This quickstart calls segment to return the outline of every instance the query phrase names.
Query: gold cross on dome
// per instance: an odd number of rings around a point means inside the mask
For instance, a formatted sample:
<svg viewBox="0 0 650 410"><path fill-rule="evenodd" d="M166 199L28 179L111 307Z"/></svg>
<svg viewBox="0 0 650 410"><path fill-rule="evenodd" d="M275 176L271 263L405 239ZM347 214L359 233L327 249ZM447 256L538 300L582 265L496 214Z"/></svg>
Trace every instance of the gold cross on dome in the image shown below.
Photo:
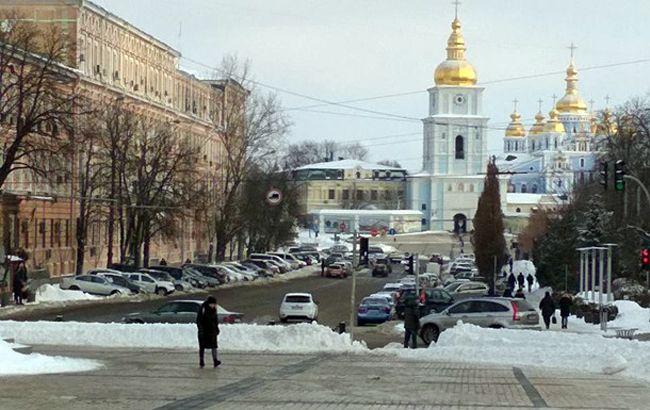
<svg viewBox="0 0 650 410"><path fill-rule="evenodd" d="M538 104L538 109L541 113L541 110L543 101L541 98L537 100Z"/></svg>
<svg viewBox="0 0 650 410"><path fill-rule="evenodd" d="M517 110L517 106L519 101L516 97L513 101L514 105L514 109L515 113Z"/></svg>
<svg viewBox="0 0 650 410"><path fill-rule="evenodd" d="M558 95L554 94L552 95L553 103L553 107L555 107L557 96Z"/></svg>
<svg viewBox="0 0 650 410"><path fill-rule="evenodd" d="M609 105L610 98L609 95L606 95L605 99L606 103L606 107L610 106Z"/></svg>
<svg viewBox="0 0 650 410"><path fill-rule="evenodd" d="M458 16L458 6L462 3L458 0L456 0L451 3L455 6L455 18L459 17Z"/></svg>

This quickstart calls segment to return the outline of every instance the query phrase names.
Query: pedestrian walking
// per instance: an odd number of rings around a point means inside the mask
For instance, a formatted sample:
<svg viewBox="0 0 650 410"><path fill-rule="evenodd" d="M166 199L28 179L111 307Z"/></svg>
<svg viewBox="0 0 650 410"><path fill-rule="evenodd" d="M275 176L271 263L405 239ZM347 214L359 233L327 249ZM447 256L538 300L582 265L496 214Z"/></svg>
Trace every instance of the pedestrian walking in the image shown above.
<svg viewBox="0 0 650 410"><path fill-rule="evenodd" d="M162 258L159 263L160 266L167 266L167 261L163 258Z"/></svg>
<svg viewBox="0 0 650 410"><path fill-rule="evenodd" d="M404 326L405 330L404 343L404 348L408 348L410 344L413 349L417 348L417 334L419 327L419 307L415 296L410 296L405 300L404 319Z"/></svg>
<svg viewBox="0 0 650 410"><path fill-rule="evenodd" d="M534 282L534 278L531 273L529 273L526 278L526 279L528 286L528 292L529 294L532 290L532 286Z"/></svg>
<svg viewBox="0 0 650 410"><path fill-rule="evenodd" d="M570 308L573 302L571 295L565 292L560 299L559 303L560 307L561 323L561 329L568 329L568 318L570 314Z"/></svg>
<svg viewBox="0 0 650 410"><path fill-rule="evenodd" d="M13 283L14 301L16 305L23 305L23 298L24 288L27 281L27 272L25 267L24 262L20 262L16 270Z"/></svg>
<svg viewBox="0 0 650 410"><path fill-rule="evenodd" d="M217 338L219 331L217 309L217 302L215 296L209 296L201 306L198 312L196 321L198 329L199 353L199 364L200 368L204 368L205 365L204 358L205 349L210 349L212 355L214 368L218 367L222 363L218 360L217 353L217 346L218 348Z"/></svg>
<svg viewBox="0 0 650 410"><path fill-rule="evenodd" d="M516 279L515 275L511 272L507 279L508 287L511 291L511 292L515 289Z"/></svg>
<svg viewBox="0 0 650 410"><path fill-rule="evenodd" d="M540 301L539 308L541 311L544 322L547 330L550 326L551 318L555 312L555 303L552 298L550 292L546 291L544 298Z"/></svg>
<svg viewBox="0 0 650 410"><path fill-rule="evenodd" d="M325 274L326 263L325 258L322 258L321 261L321 276L324 276Z"/></svg>
<svg viewBox="0 0 650 410"><path fill-rule="evenodd" d="M508 263L510 270L511 274L513 271L513 258L511 257L509 257Z"/></svg>
<svg viewBox="0 0 650 410"><path fill-rule="evenodd" d="M523 289L523 288L519 287L517 291L514 296L515 298L526 299L525 296Z"/></svg>
<svg viewBox="0 0 650 410"><path fill-rule="evenodd" d="M519 288L524 288L525 284L525 278L522 272L521 271L517 277L517 281L519 286Z"/></svg>

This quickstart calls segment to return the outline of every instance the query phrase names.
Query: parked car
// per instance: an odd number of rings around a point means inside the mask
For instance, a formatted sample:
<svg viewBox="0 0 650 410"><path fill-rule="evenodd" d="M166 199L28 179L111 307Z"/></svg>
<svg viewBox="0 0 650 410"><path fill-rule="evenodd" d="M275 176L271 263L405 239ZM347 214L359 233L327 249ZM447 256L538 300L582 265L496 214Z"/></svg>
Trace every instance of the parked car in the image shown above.
<svg viewBox="0 0 650 410"><path fill-rule="evenodd" d="M389 303L391 307L395 307L396 301L393 293L384 291L380 291L375 293L368 296L369 297L377 297L386 299L388 303Z"/></svg>
<svg viewBox="0 0 650 410"><path fill-rule="evenodd" d="M282 258L276 255L256 253L254 253L250 255L250 259L265 260L269 260L277 263L281 265L279 266L284 266L287 271L288 271L292 270L292 266Z"/></svg>
<svg viewBox="0 0 650 410"><path fill-rule="evenodd" d="M170 282L174 284L175 290L179 291L183 291L191 289L192 287L189 283L182 280L177 280L170 274L164 271L159 270L151 268L144 268L139 270L139 272L146 273L152 277L157 280Z"/></svg>
<svg viewBox="0 0 650 410"><path fill-rule="evenodd" d="M106 296L120 294L127 294L132 293L128 288L116 285L111 281L104 277L96 275L77 275L79 276L68 277L63 279L60 285L60 289L71 290L80 290L87 293Z"/></svg>
<svg viewBox="0 0 650 410"><path fill-rule="evenodd" d="M340 263L336 263L329 265L326 269L324 275L325 277L342 278L346 278L347 276L347 272L344 265Z"/></svg>
<svg viewBox="0 0 650 410"><path fill-rule="evenodd" d="M279 257L283 259L283 260L291 265L292 269L298 269L303 267L307 265L306 262L304 262L299 259L294 255L290 253L280 252L269 252L269 255L274 255Z"/></svg>
<svg viewBox="0 0 650 410"><path fill-rule="evenodd" d="M115 273L106 271L108 272L97 272L96 275L104 277L114 284L128 289L135 294L144 293L144 291L141 287L136 284L132 282L120 273Z"/></svg>
<svg viewBox="0 0 650 410"><path fill-rule="evenodd" d="M235 270L239 273L244 275L244 276L248 277L248 280L255 280L259 278L259 276L256 271L256 270L251 269L243 265L238 262L224 262L223 265L224 265L231 268Z"/></svg>
<svg viewBox="0 0 650 410"><path fill-rule="evenodd" d="M317 301L316 303L310 293L289 293L284 296L280 306L279 313L280 321L285 322L289 320L296 319L315 321L317 320L319 311Z"/></svg>
<svg viewBox="0 0 650 410"><path fill-rule="evenodd" d="M197 313L204 300L175 300L164 304L154 311L145 313L133 313L124 317L122 321L126 323L196 323ZM217 304L217 315L219 323L240 323L244 314L228 311Z"/></svg>
<svg viewBox="0 0 650 410"><path fill-rule="evenodd" d="M360 303L357 312L357 325L362 326L368 323L383 323L391 319L392 308L386 297L377 297L371 296L363 299Z"/></svg>
<svg viewBox="0 0 650 410"><path fill-rule="evenodd" d="M197 287L203 288L210 287L215 287L220 285L222 283L217 279L210 276L204 275L196 269L189 267L183 267L184 274L190 278L190 282L191 284L193 279L194 281L195 279Z"/></svg>
<svg viewBox="0 0 650 410"><path fill-rule="evenodd" d="M267 272L266 275L268 276L272 276L280 273L280 269L276 266L266 261L260 260L254 260L248 259L241 262L246 266L252 267L255 266L262 270Z"/></svg>
<svg viewBox="0 0 650 410"><path fill-rule="evenodd" d="M110 265L110 269L116 270L122 272L129 273L136 272L140 269L138 267L133 265L127 264L114 263Z"/></svg>
<svg viewBox="0 0 650 410"><path fill-rule="evenodd" d="M464 282L454 282L446 287L444 289L452 295L455 299L470 297L487 295L489 291L489 288L487 284L481 282L471 281Z"/></svg>
<svg viewBox="0 0 650 410"><path fill-rule="evenodd" d="M134 283L144 289L149 293L155 293L161 295L167 295L173 293L175 290L175 286L172 282L164 280L159 280L154 278L146 273L139 272L133 273L126 274L127 278Z"/></svg>
<svg viewBox="0 0 650 410"><path fill-rule="evenodd" d="M222 264L216 264L214 265L209 265L216 268L220 273L225 275L228 279L228 282L248 281L250 279L245 275L241 274L234 269L230 267L226 266Z"/></svg>
<svg viewBox="0 0 650 410"><path fill-rule="evenodd" d="M188 267L193 269L199 272L205 276L211 277L218 280L222 284L227 283L227 278L225 274L218 271L215 267L207 265L199 264L193 264L184 264L183 267Z"/></svg>
<svg viewBox="0 0 650 410"><path fill-rule="evenodd" d="M420 315L423 316L433 312L438 312L443 310L453 304L454 300L453 296L443 289L437 288L423 289L418 296L420 300ZM404 304L408 297L416 294L415 288L407 288L401 290L399 297L396 302L395 310L398 318L403 319L404 317Z"/></svg>
<svg viewBox="0 0 650 410"><path fill-rule="evenodd" d="M193 287L200 287L196 280L192 280L184 273L182 268L169 266L165 265L157 265L155 266L151 266L148 268L157 271L164 272L170 275L174 280L176 290L182 291L183 290L189 290Z"/></svg>
<svg viewBox="0 0 650 410"><path fill-rule="evenodd" d="M372 273L371 273L373 277L379 276L386 277L392 273L392 264L388 258L382 257L384 258L379 258L375 259L372 263Z"/></svg>
<svg viewBox="0 0 650 410"><path fill-rule="evenodd" d="M456 303L441 312L428 315L420 318L420 337L427 344L437 341L441 332L456 325L459 320L465 323L469 323L477 326L491 328L528 329L540 330L539 315L533 306L522 299L498 298L490 298L484 297L466 299Z"/></svg>

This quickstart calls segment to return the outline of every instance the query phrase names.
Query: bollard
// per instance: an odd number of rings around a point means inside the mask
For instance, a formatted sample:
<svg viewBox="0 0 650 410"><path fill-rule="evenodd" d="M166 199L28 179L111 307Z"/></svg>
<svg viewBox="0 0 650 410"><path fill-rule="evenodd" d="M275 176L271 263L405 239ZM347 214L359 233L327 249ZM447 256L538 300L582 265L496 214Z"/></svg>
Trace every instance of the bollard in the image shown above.
<svg viewBox="0 0 650 410"><path fill-rule="evenodd" d="M346 331L346 323L343 321L339 323L338 328L338 333L341 334L345 333Z"/></svg>

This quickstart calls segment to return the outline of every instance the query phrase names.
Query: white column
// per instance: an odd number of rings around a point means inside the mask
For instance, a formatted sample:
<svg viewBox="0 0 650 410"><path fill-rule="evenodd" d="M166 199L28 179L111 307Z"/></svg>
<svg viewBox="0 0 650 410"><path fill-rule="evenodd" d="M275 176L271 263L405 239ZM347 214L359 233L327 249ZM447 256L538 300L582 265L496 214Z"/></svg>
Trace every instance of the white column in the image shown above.
<svg viewBox="0 0 650 410"><path fill-rule="evenodd" d="M322 236L325 232L325 219L323 213L319 214L319 232Z"/></svg>
<svg viewBox="0 0 650 410"><path fill-rule="evenodd" d="M599 249L598 252L600 258L599 265L599 304L602 305L603 301L603 286L604 282L603 277L605 264L604 263L605 250L603 249Z"/></svg>
<svg viewBox="0 0 650 410"><path fill-rule="evenodd" d="M590 267L591 269L591 301L595 303L596 273L596 249L591 249L590 253L591 255Z"/></svg>
<svg viewBox="0 0 650 410"><path fill-rule="evenodd" d="M611 302L614 300L614 296L612 290L611 292L612 280L612 246L608 244L607 257L607 296L607 302Z"/></svg>
<svg viewBox="0 0 650 410"><path fill-rule="evenodd" d="M585 291L584 290L584 253L583 251L579 251L580 258L579 265L579 294L580 294Z"/></svg>

